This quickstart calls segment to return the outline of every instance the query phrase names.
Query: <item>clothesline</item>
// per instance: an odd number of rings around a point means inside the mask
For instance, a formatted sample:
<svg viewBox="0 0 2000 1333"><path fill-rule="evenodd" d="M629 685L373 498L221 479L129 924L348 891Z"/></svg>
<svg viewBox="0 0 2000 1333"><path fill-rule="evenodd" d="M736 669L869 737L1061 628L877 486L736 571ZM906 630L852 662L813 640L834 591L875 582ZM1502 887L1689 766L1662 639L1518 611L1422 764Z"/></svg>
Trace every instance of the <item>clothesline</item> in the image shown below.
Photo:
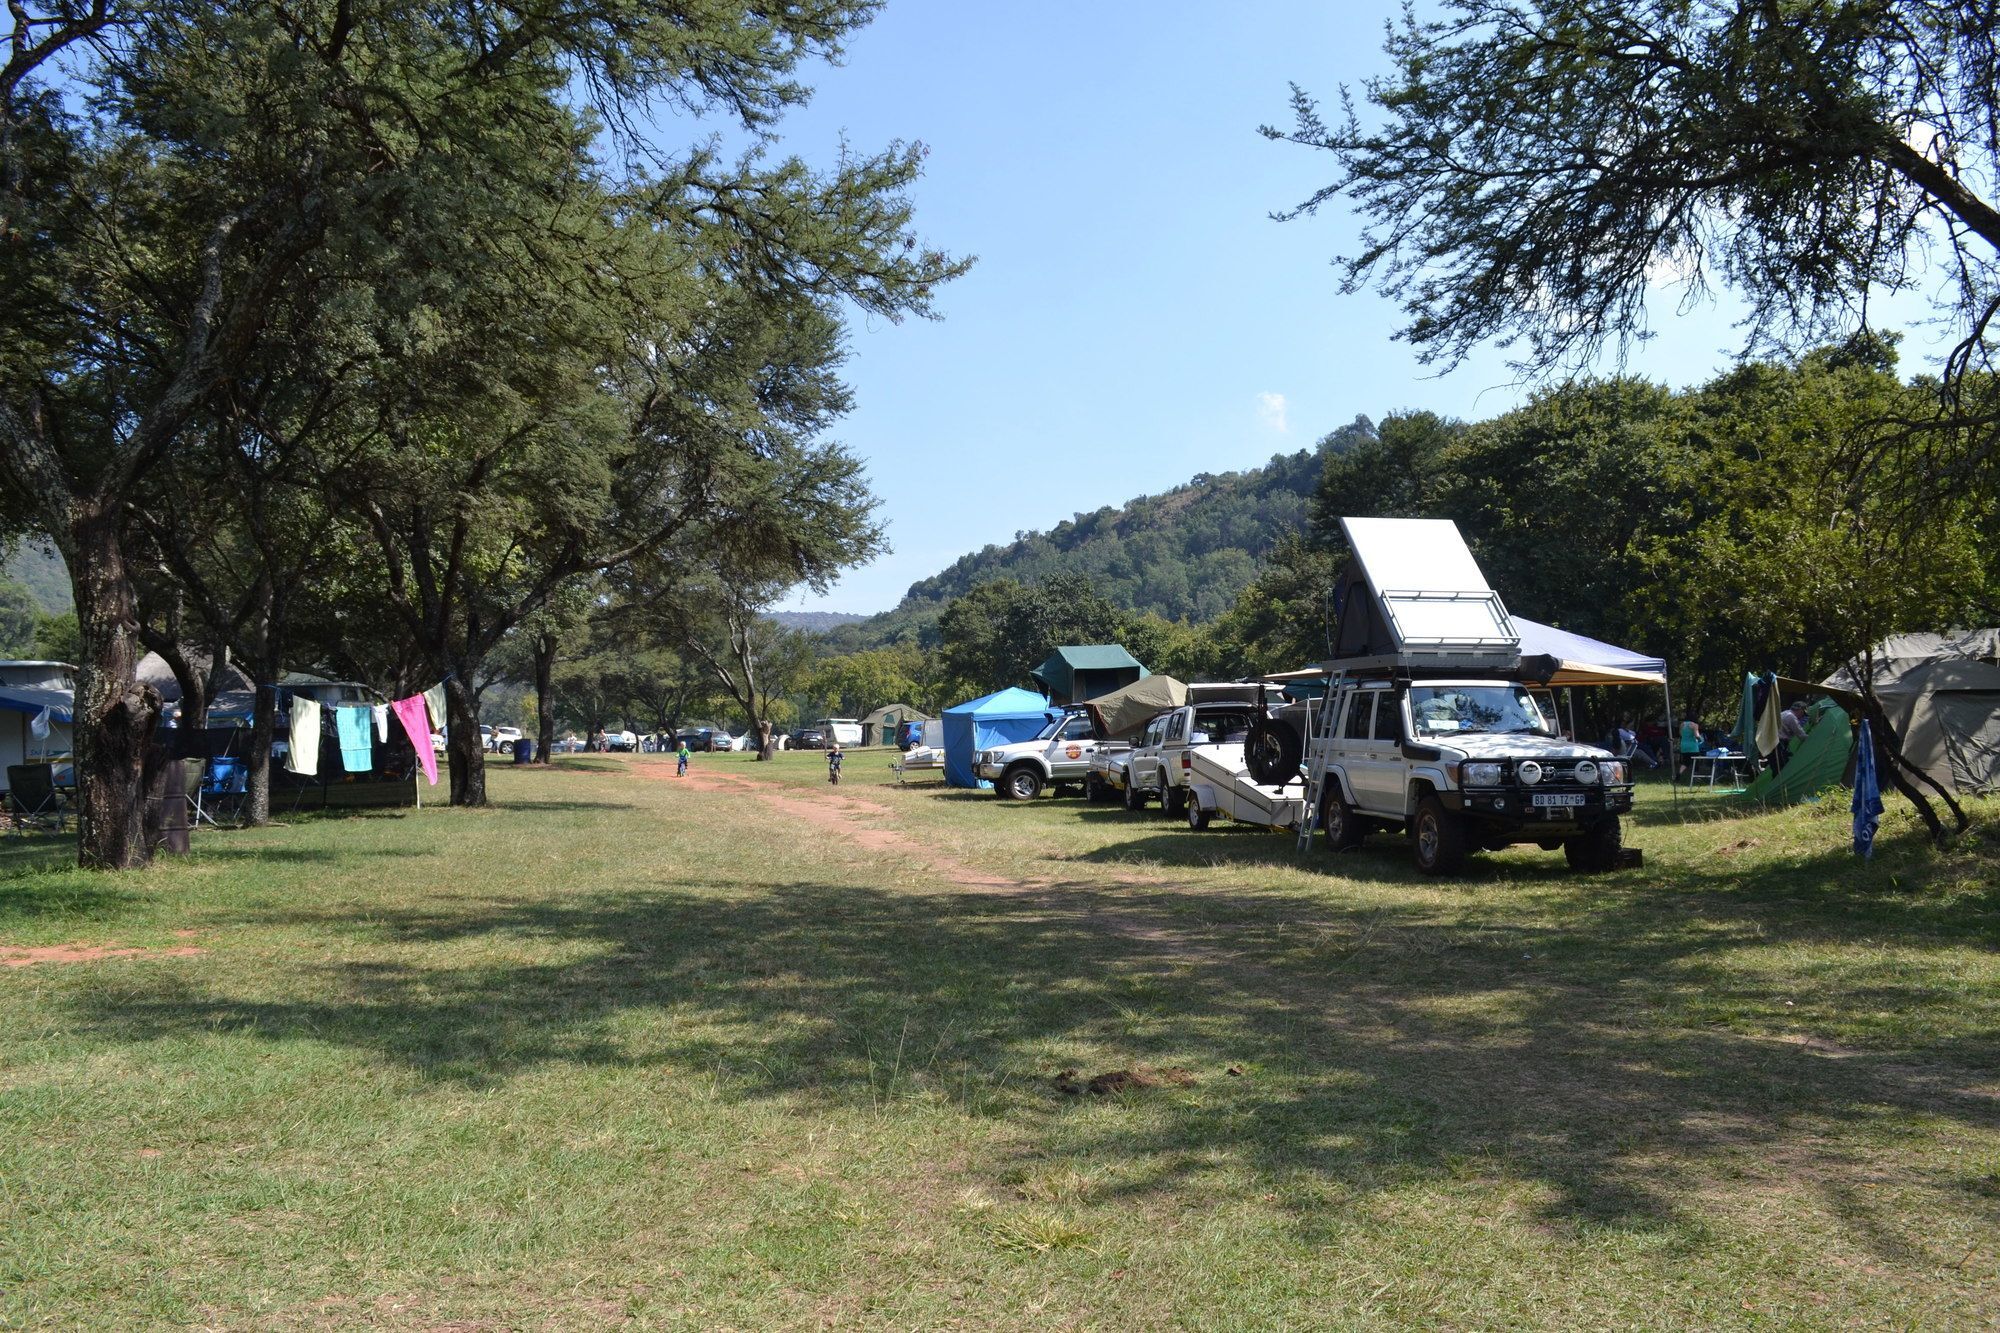
<svg viewBox="0 0 2000 1333"><path fill-rule="evenodd" d="M393 712L413 745L420 766L430 786L437 785L436 756L431 740L432 731L442 726L447 715L443 680L423 692L383 705L333 704L335 726L343 771L354 773L371 771L374 764L373 746L377 738L385 745L388 739L388 717ZM291 701L286 768L303 776L318 776L322 731L321 702L295 693Z"/></svg>

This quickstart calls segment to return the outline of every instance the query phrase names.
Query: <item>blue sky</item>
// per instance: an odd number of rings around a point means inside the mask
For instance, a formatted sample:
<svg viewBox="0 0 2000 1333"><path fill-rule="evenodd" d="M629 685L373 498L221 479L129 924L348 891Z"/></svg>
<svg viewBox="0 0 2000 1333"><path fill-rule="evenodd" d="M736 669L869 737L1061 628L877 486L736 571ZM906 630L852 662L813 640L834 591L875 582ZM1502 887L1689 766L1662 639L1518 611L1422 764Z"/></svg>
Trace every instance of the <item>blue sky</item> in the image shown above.
<svg viewBox="0 0 2000 1333"><path fill-rule="evenodd" d="M874 613L966 551L1207 472L1242 468L1305 447L1351 418L1419 407L1470 418L1506 410L1525 396L1497 352L1439 378L1391 338L1397 311L1374 295L1342 297L1330 259L1350 247L1357 229L1338 203L1313 219L1277 224L1267 214L1296 203L1331 175L1327 156L1258 137L1259 123L1285 123L1288 79L1329 99L1381 69L1381 31L1393 3L963 4L945 0L894 0L852 43L844 66L812 72L817 98L785 125L784 149L828 161L844 135L863 151L902 137L929 145L928 173L913 193L925 238L980 262L941 296L942 321L856 321L848 370L859 404L837 434L868 463L894 552L849 575L826 597L794 596L787 606ZM1699 381L1727 362L1741 341L1728 308L1655 314L1656 338L1629 368L1675 385Z"/></svg>

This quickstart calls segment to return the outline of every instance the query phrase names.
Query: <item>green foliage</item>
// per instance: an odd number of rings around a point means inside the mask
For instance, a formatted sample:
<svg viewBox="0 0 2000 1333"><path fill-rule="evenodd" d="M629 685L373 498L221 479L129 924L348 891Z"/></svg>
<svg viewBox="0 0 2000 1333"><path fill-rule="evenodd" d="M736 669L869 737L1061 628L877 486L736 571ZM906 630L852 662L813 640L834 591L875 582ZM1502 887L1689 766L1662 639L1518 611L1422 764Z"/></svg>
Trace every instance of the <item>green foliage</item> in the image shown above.
<svg viewBox="0 0 2000 1333"><path fill-rule="evenodd" d="M83 660L83 651L77 615L71 611L40 618L35 628L33 645L36 655L44 660L78 663Z"/></svg>
<svg viewBox="0 0 2000 1333"><path fill-rule="evenodd" d="M25 657L35 643L37 626L42 617L40 604L31 591L23 584L11 579L0 579L0 657Z"/></svg>
<svg viewBox="0 0 2000 1333"><path fill-rule="evenodd" d="M938 709L935 676L924 653L913 645L904 644L830 657L813 664L798 687L800 695L828 716L859 718L879 707L895 703L908 703L931 713Z"/></svg>
<svg viewBox="0 0 2000 1333"><path fill-rule="evenodd" d="M1297 531L1306 519L1308 501L1326 459L1372 439L1375 428L1361 416L1308 450L1273 457L1264 467L1196 477L1171 491L1078 515L1045 532L1022 533L1008 546L989 546L959 559L941 573L912 585L902 604L889 613L831 631L833 642L848 650L904 639L935 640L938 615L948 602L998 578L1032 586L1060 573L1082 577L1111 602L1127 610L1197 623L1221 615L1256 575L1259 565L1284 535Z"/></svg>

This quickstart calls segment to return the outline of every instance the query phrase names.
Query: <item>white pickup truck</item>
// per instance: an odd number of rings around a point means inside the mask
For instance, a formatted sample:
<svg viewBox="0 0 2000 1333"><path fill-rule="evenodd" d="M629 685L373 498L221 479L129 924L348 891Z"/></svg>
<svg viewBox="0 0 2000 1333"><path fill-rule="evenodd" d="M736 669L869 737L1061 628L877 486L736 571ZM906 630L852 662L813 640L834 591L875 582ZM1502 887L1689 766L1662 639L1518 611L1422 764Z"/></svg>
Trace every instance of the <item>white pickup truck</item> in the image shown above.
<svg viewBox="0 0 2000 1333"><path fill-rule="evenodd" d="M1135 810L1156 798L1170 817L1180 817L1185 811L1194 751L1209 746L1243 746L1258 715L1259 697L1277 693L1277 686L1234 683L1189 686L1190 703L1154 717L1127 760L1128 774L1124 789L1127 808Z"/></svg>
<svg viewBox="0 0 2000 1333"><path fill-rule="evenodd" d="M1086 711L1074 709L1055 715L1034 739L984 749L976 756L975 769L980 777L994 783L996 793L1001 799L1032 800L1048 788L1087 782L1094 754L1099 744L1096 723Z"/></svg>

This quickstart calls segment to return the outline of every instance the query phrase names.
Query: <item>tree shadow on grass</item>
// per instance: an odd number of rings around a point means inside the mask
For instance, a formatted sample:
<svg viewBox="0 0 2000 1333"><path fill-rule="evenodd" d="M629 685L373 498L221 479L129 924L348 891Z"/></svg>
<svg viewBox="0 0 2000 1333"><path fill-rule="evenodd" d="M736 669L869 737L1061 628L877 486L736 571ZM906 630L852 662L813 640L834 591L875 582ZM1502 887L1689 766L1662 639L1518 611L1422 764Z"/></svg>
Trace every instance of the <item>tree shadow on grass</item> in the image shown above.
<svg viewBox="0 0 2000 1333"><path fill-rule="evenodd" d="M500 898L382 910L253 912L245 922L349 937L340 962L301 960L279 996L241 995L182 976L72 994L77 1020L101 1039L130 1042L232 1033L275 1042L330 1041L440 1081L487 1086L557 1063L665 1069L734 1097L856 1107L925 1099L1010 1121L1029 1144L1053 1134L1071 1157L1107 1172L1107 1192L1203 1194L1217 1157L1239 1160L1292 1202L1301 1233L1324 1240L1337 1210L1313 1202L1478 1176L1531 1182L1551 1223L1699 1232L1687 1180L1782 1158L1800 1186L1833 1199L1879 1170L1826 1147L1845 1127L1866 1135L1897 1113L2000 1131L2000 1104L1883 1056L1830 1059L1754 1037L1663 1024L1652 1017L1663 993L1746 985L1715 962L1717 922L1665 910L1640 890L1604 894L1558 927L1448 917L1432 906L1368 907L1246 891L1198 897L1164 887L1071 882L1024 891L925 894L777 879L747 886L736 878L667 889L519 901ZM1201 1082L1084 1117L1047 1087L1056 1069L1187 1063ZM1904 1160L1909 1178L2000 1224L1996 1200L1969 1198L1941 1165ZM1752 924L1723 916L1723 939L1756 948ZM1887 1255L1892 1231L1855 1225L1858 1242ZM561 950L562 960L521 962L537 941ZM1027 1147L1021 1161L1046 1164L1045 1148Z"/></svg>

